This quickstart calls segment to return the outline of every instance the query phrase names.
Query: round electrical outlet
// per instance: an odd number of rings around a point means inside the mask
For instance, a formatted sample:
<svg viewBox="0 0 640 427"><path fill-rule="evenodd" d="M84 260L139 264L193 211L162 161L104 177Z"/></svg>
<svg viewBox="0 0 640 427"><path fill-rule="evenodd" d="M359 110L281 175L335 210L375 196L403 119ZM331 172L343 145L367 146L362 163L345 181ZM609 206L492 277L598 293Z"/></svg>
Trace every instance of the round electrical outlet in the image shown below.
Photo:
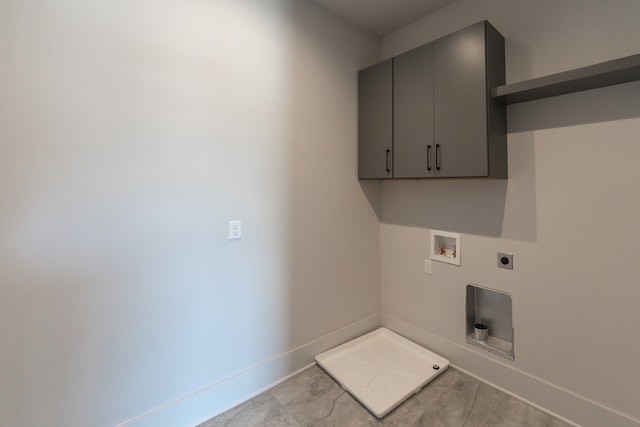
<svg viewBox="0 0 640 427"><path fill-rule="evenodd" d="M502 253L498 253L497 256L497 261L498 259L497 266L500 268L513 270L513 254Z"/></svg>

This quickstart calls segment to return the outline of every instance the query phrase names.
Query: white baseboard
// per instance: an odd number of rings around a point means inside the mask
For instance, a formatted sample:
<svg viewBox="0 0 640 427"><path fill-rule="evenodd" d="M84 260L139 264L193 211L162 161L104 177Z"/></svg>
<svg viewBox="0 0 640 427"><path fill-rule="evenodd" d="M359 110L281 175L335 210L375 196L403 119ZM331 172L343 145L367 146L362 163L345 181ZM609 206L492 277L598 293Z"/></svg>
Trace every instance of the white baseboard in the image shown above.
<svg viewBox="0 0 640 427"><path fill-rule="evenodd" d="M190 394L121 423L116 427L162 427L195 426L255 396L314 363L315 356L329 349L381 327L381 313L376 313L291 350L255 365Z"/></svg>
<svg viewBox="0 0 640 427"><path fill-rule="evenodd" d="M385 313L376 313L317 339L230 376L209 386L119 424L118 427L160 427L195 426L268 389L314 363L315 355L383 326L447 358L452 366L541 410L570 424L587 427L615 426L620 427L640 427L640 421L567 390L533 376L478 352L475 348L455 343L408 322Z"/></svg>
<svg viewBox="0 0 640 427"><path fill-rule="evenodd" d="M491 357L480 354L475 348L465 345L460 345L389 314L381 313L382 325L440 355L448 359L452 366L541 410L570 424L587 427L615 426L620 427L640 427L640 421L593 401L500 362Z"/></svg>

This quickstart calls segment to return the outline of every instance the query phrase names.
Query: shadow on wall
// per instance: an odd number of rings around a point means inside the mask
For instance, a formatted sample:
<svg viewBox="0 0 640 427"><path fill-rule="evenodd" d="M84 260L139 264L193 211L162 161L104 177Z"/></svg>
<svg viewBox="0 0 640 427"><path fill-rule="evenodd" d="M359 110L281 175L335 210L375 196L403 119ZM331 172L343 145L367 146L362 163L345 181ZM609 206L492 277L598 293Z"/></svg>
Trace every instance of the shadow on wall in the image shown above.
<svg viewBox="0 0 640 427"><path fill-rule="evenodd" d="M476 180L398 180L396 181L386 181L381 184L379 218L383 223L436 229L497 237L501 235L507 190L507 181L499 180L484 181Z"/></svg>
<svg viewBox="0 0 640 427"><path fill-rule="evenodd" d="M382 223L441 230L520 241L537 242L535 154L534 133L526 132L508 136L509 180L462 179L440 180L409 180L361 181L361 186Z"/></svg>
<svg viewBox="0 0 640 427"><path fill-rule="evenodd" d="M378 222L368 205L354 176L357 163L357 71L377 58L377 40L345 25L326 12L302 2L290 2L293 15L287 86L289 93L289 122L286 128L289 158L287 183L290 193L290 219L287 227L289 260L286 295L289 306L284 333L288 334L287 349L295 348L379 312L379 279L377 269L361 267L377 264L379 255L378 244ZM303 366L294 366L291 373Z"/></svg>
<svg viewBox="0 0 640 427"><path fill-rule="evenodd" d="M536 131L541 130L640 117L640 98L628 94L640 92L640 81L626 84L508 106L508 148L509 180L409 180L361 181L361 186L382 223L449 231L529 242L537 242L536 191L536 167L535 163Z"/></svg>
<svg viewBox="0 0 640 427"><path fill-rule="evenodd" d="M560 96L517 104L508 107L507 113L508 119L508 134L522 132L620 120L640 117L640 97L632 94L640 94L640 81L628 83Z"/></svg>
<svg viewBox="0 0 640 427"><path fill-rule="evenodd" d="M536 131L541 130L640 117L640 97L628 95L640 92L640 81L513 105L507 107L507 118L509 179L504 181L478 180L405 180L361 181L361 187L382 223L443 230L529 242L537 242L536 191L536 167L535 163ZM506 38L507 82L511 83L536 76L531 75L531 50L526 44Z"/></svg>

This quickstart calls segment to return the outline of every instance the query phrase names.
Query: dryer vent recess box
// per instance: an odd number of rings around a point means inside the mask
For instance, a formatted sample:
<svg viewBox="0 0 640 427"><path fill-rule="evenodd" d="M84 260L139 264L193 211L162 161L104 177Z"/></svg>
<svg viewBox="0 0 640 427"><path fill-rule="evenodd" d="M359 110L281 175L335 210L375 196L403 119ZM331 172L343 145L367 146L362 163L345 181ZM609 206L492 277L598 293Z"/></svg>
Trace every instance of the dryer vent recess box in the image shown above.
<svg viewBox="0 0 640 427"><path fill-rule="evenodd" d="M360 179L443 178L488 178L507 179L506 105L490 96L491 89L505 84L505 59L504 38L488 21L483 21L363 70L359 74L359 146L358 175Z"/></svg>

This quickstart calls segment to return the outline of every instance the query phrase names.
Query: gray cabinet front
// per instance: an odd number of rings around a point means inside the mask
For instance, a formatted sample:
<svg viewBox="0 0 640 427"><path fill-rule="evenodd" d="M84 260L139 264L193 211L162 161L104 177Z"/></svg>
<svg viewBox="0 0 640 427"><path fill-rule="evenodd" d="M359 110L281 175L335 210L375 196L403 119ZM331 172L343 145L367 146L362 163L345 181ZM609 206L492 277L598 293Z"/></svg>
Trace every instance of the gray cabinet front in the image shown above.
<svg viewBox="0 0 640 427"><path fill-rule="evenodd" d="M394 178L422 178L434 176L435 168L434 121L434 104L433 69L434 65L433 44L428 44L393 58L393 68L394 142Z"/></svg>
<svg viewBox="0 0 640 427"><path fill-rule="evenodd" d="M491 88L504 84L504 39L490 23L483 21L361 71L359 77L359 178L474 178L478 177L507 179L506 107L490 97Z"/></svg>
<svg viewBox="0 0 640 427"><path fill-rule="evenodd" d="M490 97L490 89L504 81L504 39L487 21L476 24L434 41L434 101L436 106L434 113L436 152L436 177L478 177L507 178L506 135L506 109Z"/></svg>
<svg viewBox="0 0 640 427"><path fill-rule="evenodd" d="M363 70L359 74L359 81L358 154L358 177L362 179L393 178L393 89L392 85L393 73L393 61L390 59Z"/></svg>

